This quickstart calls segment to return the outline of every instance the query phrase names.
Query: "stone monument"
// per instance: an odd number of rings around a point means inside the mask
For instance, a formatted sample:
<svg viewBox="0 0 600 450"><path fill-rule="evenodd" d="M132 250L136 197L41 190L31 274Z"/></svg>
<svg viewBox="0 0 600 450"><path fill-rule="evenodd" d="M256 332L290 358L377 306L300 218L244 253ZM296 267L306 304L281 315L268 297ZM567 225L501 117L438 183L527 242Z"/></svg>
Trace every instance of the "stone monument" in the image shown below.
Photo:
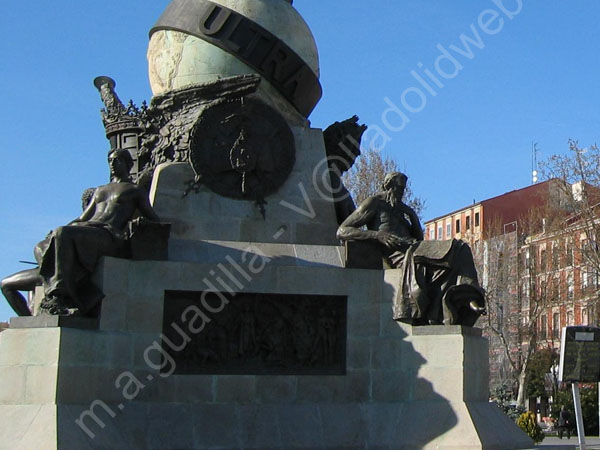
<svg viewBox="0 0 600 450"><path fill-rule="evenodd" d="M479 329L446 320L450 315L435 316L434 325L418 327L395 319L394 307L404 295L405 269L355 268L335 235L341 222L346 231L354 224L355 206L344 194L339 176L359 153L359 140L364 130L356 117L336 124L326 132L309 127L308 116L321 97L318 55L312 34L289 0L173 0L151 31L148 53L150 80L154 95L150 105L123 105L109 77L94 80L105 106L102 116L112 150L131 158L129 186L135 190L136 208L151 221L139 223L126 213L128 252L103 251L73 292L52 303L51 278L37 269L2 284L21 315L29 314L16 291L35 289L34 316L13 318L10 329L0 334L0 448L21 449L270 449L399 449L403 448L506 449L531 447L531 442L488 398L488 349ZM475 315L483 313L483 303L469 295L464 306ZM93 309L80 301L79 289L96 294ZM354 144L337 165L330 158L350 143ZM68 267L72 259L56 257L54 269ZM83 241L82 250L94 247Z"/></svg>

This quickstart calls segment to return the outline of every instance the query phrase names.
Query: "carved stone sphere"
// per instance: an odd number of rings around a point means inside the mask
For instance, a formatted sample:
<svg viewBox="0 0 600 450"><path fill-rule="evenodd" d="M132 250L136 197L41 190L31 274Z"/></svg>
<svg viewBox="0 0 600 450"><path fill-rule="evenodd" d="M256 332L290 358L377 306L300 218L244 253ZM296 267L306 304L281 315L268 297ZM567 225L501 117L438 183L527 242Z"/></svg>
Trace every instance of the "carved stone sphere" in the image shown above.
<svg viewBox="0 0 600 450"><path fill-rule="evenodd" d="M194 35L172 29L154 29L151 34L148 50L149 77L153 95L159 95L173 90L200 83L212 82L225 77L258 73L233 54ZM230 9L238 13L264 28L278 38L289 47L304 61L317 77L319 77L319 59L315 40L307 24L289 1L279 0L254 0L250 1L230 0L212 0L212 2ZM259 89L259 96L277 109L292 123L301 123L305 120L284 97L264 78ZM193 2L197 0L177 0L182 3Z"/></svg>

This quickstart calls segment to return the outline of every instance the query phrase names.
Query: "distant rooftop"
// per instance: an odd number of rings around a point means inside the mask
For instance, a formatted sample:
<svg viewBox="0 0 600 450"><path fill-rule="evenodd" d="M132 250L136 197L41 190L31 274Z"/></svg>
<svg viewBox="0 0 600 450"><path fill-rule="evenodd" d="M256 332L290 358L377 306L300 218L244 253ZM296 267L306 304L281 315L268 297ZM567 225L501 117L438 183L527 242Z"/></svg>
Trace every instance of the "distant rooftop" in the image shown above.
<svg viewBox="0 0 600 450"><path fill-rule="evenodd" d="M479 205L485 205L486 203L512 196L518 196L542 189L545 189L546 185L556 179L549 180L504 193L500 195L488 198L463 207L442 215L429 220L425 221L426 224L442 219L455 214L466 209L469 209Z"/></svg>

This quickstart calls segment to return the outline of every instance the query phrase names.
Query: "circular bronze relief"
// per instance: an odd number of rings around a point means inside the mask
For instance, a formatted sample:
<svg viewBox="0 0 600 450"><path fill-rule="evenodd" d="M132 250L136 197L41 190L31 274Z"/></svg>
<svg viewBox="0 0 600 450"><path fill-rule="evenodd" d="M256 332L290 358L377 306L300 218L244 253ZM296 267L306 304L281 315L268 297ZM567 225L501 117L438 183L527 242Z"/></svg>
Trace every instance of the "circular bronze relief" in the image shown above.
<svg viewBox="0 0 600 450"><path fill-rule="evenodd" d="M193 127L190 138L190 160L193 168L202 183L218 194L232 198L256 200L262 202L264 197L276 191L287 179L295 163L295 142L290 127L280 114L262 102L252 99L217 104L206 110Z"/></svg>

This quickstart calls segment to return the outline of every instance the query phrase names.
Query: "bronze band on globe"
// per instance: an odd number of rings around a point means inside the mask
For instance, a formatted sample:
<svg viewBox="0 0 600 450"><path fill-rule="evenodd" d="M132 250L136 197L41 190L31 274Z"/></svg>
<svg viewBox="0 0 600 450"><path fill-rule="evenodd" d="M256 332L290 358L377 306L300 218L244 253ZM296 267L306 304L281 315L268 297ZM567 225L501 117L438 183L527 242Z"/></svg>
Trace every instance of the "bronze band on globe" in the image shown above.
<svg viewBox="0 0 600 450"><path fill-rule="evenodd" d="M255 70L273 85L304 117L308 117L322 97L322 88L317 76L309 66L299 55L280 39L269 31L248 18L224 6L205 0L190 2L183 0L173 0L150 32L150 36L160 30L173 30L183 32L197 37L216 46L233 55Z"/></svg>

